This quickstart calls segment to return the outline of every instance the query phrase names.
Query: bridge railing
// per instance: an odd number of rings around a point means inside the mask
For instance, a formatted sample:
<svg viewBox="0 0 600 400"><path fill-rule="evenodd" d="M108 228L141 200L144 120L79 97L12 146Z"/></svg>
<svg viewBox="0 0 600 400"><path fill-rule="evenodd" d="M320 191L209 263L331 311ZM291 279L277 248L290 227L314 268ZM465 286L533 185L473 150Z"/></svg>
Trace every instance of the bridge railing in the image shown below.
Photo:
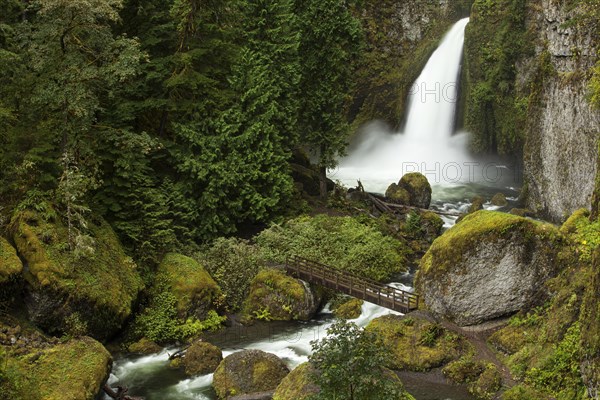
<svg viewBox="0 0 600 400"><path fill-rule="evenodd" d="M297 256L292 256L286 260L286 267L287 271L299 278L312 283L318 284L379 305L397 311L404 312L408 312L418 308L418 295L407 291L382 284L372 280L354 275L334 269L324 264Z"/></svg>

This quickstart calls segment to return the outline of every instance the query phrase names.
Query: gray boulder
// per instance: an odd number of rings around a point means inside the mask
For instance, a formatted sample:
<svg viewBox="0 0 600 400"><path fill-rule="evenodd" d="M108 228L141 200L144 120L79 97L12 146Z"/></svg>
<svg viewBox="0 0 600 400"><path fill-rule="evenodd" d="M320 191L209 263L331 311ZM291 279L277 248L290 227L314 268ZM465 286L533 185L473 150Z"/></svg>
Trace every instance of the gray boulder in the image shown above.
<svg viewBox="0 0 600 400"><path fill-rule="evenodd" d="M456 225L434 241L431 247L422 259L416 281L416 287L425 305L431 312L463 326L476 324L511 314L529 305L543 286L544 281L558 273L557 255L563 242L563 237L555 226L504 213L488 211L479 211L465 217L461 223Z"/></svg>

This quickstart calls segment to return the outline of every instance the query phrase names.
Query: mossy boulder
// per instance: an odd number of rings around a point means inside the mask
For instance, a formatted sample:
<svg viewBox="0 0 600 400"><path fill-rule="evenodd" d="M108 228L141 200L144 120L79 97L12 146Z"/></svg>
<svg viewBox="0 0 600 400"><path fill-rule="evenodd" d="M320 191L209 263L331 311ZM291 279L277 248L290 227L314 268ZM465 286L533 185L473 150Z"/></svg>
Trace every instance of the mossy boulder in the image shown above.
<svg viewBox="0 0 600 400"><path fill-rule="evenodd" d="M399 188L404 189L409 194L409 205L425 209L430 208L432 189L426 177L422 173L414 172L403 175L398 184Z"/></svg>
<svg viewBox="0 0 600 400"><path fill-rule="evenodd" d="M227 318L219 315L217 311L223 304L223 295L218 285L200 264L192 258L177 253L168 253L159 265L147 297L147 301L144 308L137 314L128 334L134 339L145 337L160 344L197 337L203 330L214 330L219 328Z"/></svg>
<svg viewBox="0 0 600 400"><path fill-rule="evenodd" d="M491 204L500 207L504 207L508 205L508 202L505 195L502 193L498 193L494 195L491 200Z"/></svg>
<svg viewBox="0 0 600 400"><path fill-rule="evenodd" d="M426 371L441 366L452 360L459 358L467 349L468 345L462 338L438 325L420 318L389 315L374 319L365 329L374 332L382 339L384 343L391 351L390 363L385 366L393 370Z"/></svg>
<svg viewBox="0 0 600 400"><path fill-rule="evenodd" d="M331 308L333 313L337 318L346 319L355 319L361 316L362 310L363 300L355 298L348 298L340 304L338 304Z"/></svg>
<svg viewBox="0 0 600 400"><path fill-rule="evenodd" d="M284 271L270 268L261 270L252 281L249 294L245 302L243 313L243 319L249 321L254 319L272 321L309 320L314 316L318 309L320 300L316 294L307 283L286 275Z"/></svg>
<svg viewBox="0 0 600 400"><path fill-rule="evenodd" d="M0 236L0 287L15 280L21 273L23 269L23 266L21 261L17 255L15 248L4 238Z"/></svg>
<svg viewBox="0 0 600 400"><path fill-rule="evenodd" d="M29 354L18 356L11 356L11 347L0 346L0 359L3 365L0 373L7 373L0 380L0 397L5 394L16 400L56 400L65 399L92 400L96 398L109 375L112 361L110 354L100 343L89 337L83 337L79 339L73 339L65 343L39 349Z"/></svg>
<svg viewBox="0 0 600 400"><path fill-rule="evenodd" d="M289 370L283 361L275 355L258 350L244 350L232 354L226 357L219 365L214 374L213 381L213 387L217 395L221 399L225 399L230 396L262 392L273 390L277 388L281 382L289 372Z"/></svg>
<svg viewBox="0 0 600 400"><path fill-rule="evenodd" d="M175 297L177 314L180 319L195 318L199 320L205 319L209 311L215 309L215 304L220 301L222 295L221 290L215 281L204 268L204 267L195 260L189 257L175 253L168 253L164 257L157 270L154 281L154 288L163 288L168 291Z"/></svg>
<svg viewBox="0 0 600 400"><path fill-rule="evenodd" d="M132 353L145 354L152 354L160 352L163 348L156 343L146 338L143 338L138 341L128 346L127 350Z"/></svg>
<svg viewBox="0 0 600 400"><path fill-rule="evenodd" d="M385 197L389 200L395 203L406 205L410 205L410 195L408 191L397 184L393 182L387 189L385 193Z"/></svg>
<svg viewBox="0 0 600 400"><path fill-rule="evenodd" d="M513 313L531 304L541 287L541 283L559 273L558 253L564 242L563 236L555 226L504 213L488 211L479 211L469 215L434 241L431 247L422 259L415 284L425 306L434 313L462 325L476 324Z"/></svg>
<svg viewBox="0 0 600 400"><path fill-rule="evenodd" d="M89 334L99 339L107 339L114 335L130 315L143 284L135 264L125 253L116 235L107 222L96 216L89 217L85 235L77 237L75 243L70 240L68 228L54 212L50 211L42 215L29 210L16 214L11 223L12 238L20 255L28 265L24 275L27 285L26 303L30 319L38 326L50 333L60 334L68 330L69 326L75 320Z"/></svg>
<svg viewBox="0 0 600 400"><path fill-rule="evenodd" d="M215 372L215 371L223 359L222 351L216 346L209 343L198 340L196 341L188 348L182 361L182 365L185 369L185 373L190 376L209 374Z"/></svg>
<svg viewBox="0 0 600 400"><path fill-rule="evenodd" d="M319 393L320 389L317 385L313 383L313 377L317 372L311 363L306 362L300 365L289 373L281 382L277 388L273 396L273 400L307 400Z"/></svg>
<svg viewBox="0 0 600 400"><path fill-rule="evenodd" d="M471 205L469 206L468 213L473 213L475 212L483 209L483 204L485 203L485 199L481 196L476 196L471 199Z"/></svg>
<svg viewBox="0 0 600 400"><path fill-rule="evenodd" d="M454 383L459 384L471 383L477 381L480 376L486 369L486 365L480 361L476 361L471 357L464 357L460 359L450 362L444 367L442 371L445 377Z"/></svg>

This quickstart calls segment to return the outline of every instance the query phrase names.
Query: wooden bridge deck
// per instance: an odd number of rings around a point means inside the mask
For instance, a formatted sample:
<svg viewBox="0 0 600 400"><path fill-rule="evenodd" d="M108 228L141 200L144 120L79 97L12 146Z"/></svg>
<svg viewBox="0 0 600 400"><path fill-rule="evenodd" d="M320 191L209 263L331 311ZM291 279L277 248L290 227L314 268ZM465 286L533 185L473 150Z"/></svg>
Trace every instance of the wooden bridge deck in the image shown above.
<svg viewBox="0 0 600 400"><path fill-rule="evenodd" d="M286 261L285 269L288 273L298 278L306 281L310 283L317 284L378 305L402 313L406 313L418 309L418 295L364 278L351 275L345 272L340 271L323 264L296 256L293 256Z"/></svg>

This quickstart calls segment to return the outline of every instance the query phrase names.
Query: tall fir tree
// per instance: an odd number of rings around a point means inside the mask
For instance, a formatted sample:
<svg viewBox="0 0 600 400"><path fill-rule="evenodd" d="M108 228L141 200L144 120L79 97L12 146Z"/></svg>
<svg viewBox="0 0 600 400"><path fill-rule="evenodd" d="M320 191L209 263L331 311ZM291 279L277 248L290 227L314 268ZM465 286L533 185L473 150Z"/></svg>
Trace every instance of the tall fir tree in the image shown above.
<svg viewBox="0 0 600 400"><path fill-rule="evenodd" d="M289 199L292 191L292 184L287 162L290 155L290 147L297 141L297 85L299 78L297 52L299 37L295 29L296 23L290 0L257 0L245 4L243 8L245 40L245 45L231 81L232 88L241 98L229 111L224 114L212 143L215 147L208 151L214 156L210 162L209 182L201 196L203 218L210 232L233 232L240 223L265 222L283 208L285 201Z"/></svg>
<svg viewBox="0 0 600 400"><path fill-rule="evenodd" d="M299 123L302 143L306 145L318 156L321 181L321 197L327 197L326 177L326 169L336 167L338 155L344 155L349 127L346 118L346 105L351 92L352 75L362 42L360 22L350 13L348 2L344 0L296 0L295 6L298 17L302 38L299 50L302 77L300 85L302 96Z"/></svg>

